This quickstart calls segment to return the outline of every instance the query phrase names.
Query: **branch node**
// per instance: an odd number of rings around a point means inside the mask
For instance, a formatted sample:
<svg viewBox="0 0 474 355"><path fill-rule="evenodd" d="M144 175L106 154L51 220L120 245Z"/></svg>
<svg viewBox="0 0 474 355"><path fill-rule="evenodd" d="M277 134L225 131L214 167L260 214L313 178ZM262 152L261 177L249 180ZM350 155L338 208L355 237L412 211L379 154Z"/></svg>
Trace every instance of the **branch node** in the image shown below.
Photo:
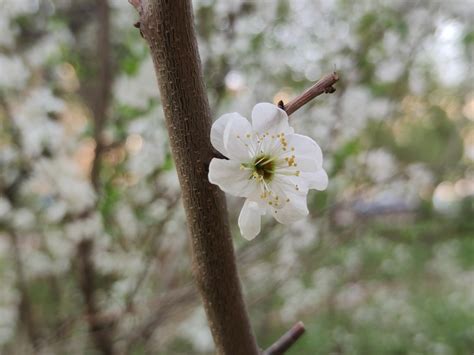
<svg viewBox="0 0 474 355"><path fill-rule="evenodd" d="M143 33L141 29L141 22L139 21L137 21L133 26L138 29L139 29L140 34L142 38L145 38Z"/></svg>
<svg viewBox="0 0 474 355"><path fill-rule="evenodd" d="M337 90L332 86L330 87L328 87L324 92L324 93L331 94L335 92Z"/></svg>

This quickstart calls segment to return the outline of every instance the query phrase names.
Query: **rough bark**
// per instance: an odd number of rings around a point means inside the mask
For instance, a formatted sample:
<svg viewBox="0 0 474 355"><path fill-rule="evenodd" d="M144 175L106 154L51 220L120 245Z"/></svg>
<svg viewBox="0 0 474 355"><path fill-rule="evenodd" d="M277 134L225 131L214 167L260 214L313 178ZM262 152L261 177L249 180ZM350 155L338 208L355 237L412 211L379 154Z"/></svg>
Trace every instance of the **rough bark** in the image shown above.
<svg viewBox="0 0 474 355"><path fill-rule="evenodd" d="M208 182L208 165L213 156L213 152L210 142L211 115L201 71L201 66L193 24L192 6L189 0L135 0L131 1L138 9L141 15L140 30L150 47L157 77L169 135L172 153L176 166L182 190L183 201L186 212L191 245L194 276L203 301L210 327L218 353L223 354L258 354L257 348L243 299L237 271L224 194L218 188Z"/></svg>

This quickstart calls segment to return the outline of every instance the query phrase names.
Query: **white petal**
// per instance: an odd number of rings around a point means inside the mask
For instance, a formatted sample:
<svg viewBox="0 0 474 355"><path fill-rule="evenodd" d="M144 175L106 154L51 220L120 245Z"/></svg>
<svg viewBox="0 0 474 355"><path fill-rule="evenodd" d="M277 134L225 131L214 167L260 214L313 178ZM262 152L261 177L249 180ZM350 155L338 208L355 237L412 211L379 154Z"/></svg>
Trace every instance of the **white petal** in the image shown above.
<svg viewBox="0 0 474 355"><path fill-rule="evenodd" d="M252 111L252 124L254 131L260 134L266 133L266 132L278 134L281 133L290 134L294 132L293 128L290 127L288 121L288 116L285 111L281 109L277 106L269 103L260 103L255 105Z"/></svg>
<svg viewBox="0 0 474 355"><path fill-rule="evenodd" d="M297 165L296 169L302 171L315 171L319 170L322 166L323 157L321 149L315 141L308 137L303 135L296 134L293 134L286 136L286 138L288 145L288 153L282 155L282 157L293 155L295 155L295 161ZM291 149L294 148L294 151Z"/></svg>
<svg viewBox="0 0 474 355"><path fill-rule="evenodd" d="M256 202L251 201L247 199L244 204L238 219L238 223L242 236L248 240L252 240L260 233L261 227L261 220L262 210Z"/></svg>
<svg viewBox="0 0 474 355"><path fill-rule="evenodd" d="M239 115L240 116L235 116L229 119L224 130L223 142L227 153L227 157L243 162L247 162L250 158L250 152L251 148L254 144L253 143L252 127L247 119Z"/></svg>
<svg viewBox="0 0 474 355"><path fill-rule="evenodd" d="M210 137L211 143L213 147L225 156L227 156L227 152L224 145L224 131L227 124L229 120L242 117L239 113L231 113L225 114L219 117L213 124L211 130Z"/></svg>
<svg viewBox="0 0 474 355"><path fill-rule="evenodd" d="M300 176L276 174L274 178L275 183L280 184L285 191L285 194L291 194L295 193L300 195L307 194L309 189L307 180L302 178L302 172Z"/></svg>
<svg viewBox="0 0 474 355"><path fill-rule="evenodd" d="M240 163L234 160L229 160L213 158L209 166L209 172L208 176L211 183L219 186L224 191L236 196L246 197L251 194L255 193L256 185L253 180L249 180L249 175L248 171L240 169Z"/></svg>
<svg viewBox="0 0 474 355"><path fill-rule="evenodd" d="M306 180L307 183L309 188L312 189L320 190L321 191L326 189L328 185L328 176L325 170L324 169L320 169L315 172L308 173L304 173L306 172L301 173L301 177Z"/></svg>
<svg viewBox="0 0 474 355"><path fill-rule="evenodd" d="M292 193L287 195L290 201L285 204L282 209L271 209L272 214L277 221L283 224L288 224L293 223L303 218L309 214L307 206L306 198L306 194L300 194Z"/></svg>

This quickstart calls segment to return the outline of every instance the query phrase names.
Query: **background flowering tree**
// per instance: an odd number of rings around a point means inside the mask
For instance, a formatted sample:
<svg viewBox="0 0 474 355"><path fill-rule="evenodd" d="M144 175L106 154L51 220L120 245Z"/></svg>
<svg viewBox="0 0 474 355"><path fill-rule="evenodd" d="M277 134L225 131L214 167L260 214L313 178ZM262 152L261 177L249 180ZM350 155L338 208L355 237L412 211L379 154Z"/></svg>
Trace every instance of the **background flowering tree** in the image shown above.
<svg viewBox="0 0 474 355"><path fill-rule="evenodd" d="M311 136L325 149L325 168L331 178L327 192L309 193L309 218L287 228L264 218L260 237L250 243L237 236L237 216L243 201L227 199L238 263L254 331L261 347L270 343L293 322L303 318L309 331L293 349L295 353L414 353L465 354L473 348L473 232L472 217L474 120L472 7L469 0L445 4L429 1L363 1L356 4L343 1L196 1L194 7L197 33L212 116L234 111L249 113L255 102L289 100L334 67L344 75L336 93L307 106L293 115L295 130ZM152 64L146 44L133 26L137 12L125 1L6 1L0 2L0 124L0 315L0 341L3 351L10 354L83 352L122 353L212 353L213 344L191 279L184 214L180 201L180 192L164 126L162 102L158 98Z"/></svg>

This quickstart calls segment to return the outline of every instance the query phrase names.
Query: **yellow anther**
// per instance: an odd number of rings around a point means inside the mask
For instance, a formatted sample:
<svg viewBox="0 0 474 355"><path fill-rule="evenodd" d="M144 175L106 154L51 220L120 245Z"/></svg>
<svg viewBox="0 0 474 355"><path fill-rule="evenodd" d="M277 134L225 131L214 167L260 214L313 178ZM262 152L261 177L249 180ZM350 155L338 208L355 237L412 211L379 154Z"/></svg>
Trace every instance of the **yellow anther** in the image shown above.
<svg viewBox="0 0 474 355"><path fill-rule="evenodd" d="M295 165L295 160L293 155L291 158L286 158L287 163L288 161L288 166L290 166L290 167L294 165Z"/></svg>
<svg viewBox="0 0 474 355"><path fill-rule="evenodd" d="M246 136L248 138L252 137L251 136L251 134L247 133Z"/></svg>

